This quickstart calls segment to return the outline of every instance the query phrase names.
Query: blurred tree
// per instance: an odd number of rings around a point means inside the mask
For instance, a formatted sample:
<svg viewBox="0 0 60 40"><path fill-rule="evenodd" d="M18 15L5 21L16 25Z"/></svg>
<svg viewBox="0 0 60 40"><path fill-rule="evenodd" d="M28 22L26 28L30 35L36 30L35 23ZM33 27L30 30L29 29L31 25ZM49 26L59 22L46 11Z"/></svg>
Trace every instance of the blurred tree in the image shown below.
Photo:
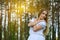
<svg viewBox="0 0 60 40"><path fill-rule="evenodd" d="M7 40L6 36L7 38L6 33L6 5L3 4L5 9L3 10L5 10L4 14L5 12L4 24L4 39Z"/></svg>
<svg viewBox="0 0 60 40"><path fill-rule="evenodd" d="M58 16L58 40L60 40L60 18L59 20L60 16L60 0L56 1L58 2L57 8L58 6L57 10Z"/></svg>
<svg viewBox="0 0 60 40"><path fill-rule="evenodd" d="M11 24L10 25L11 22L11 1L9 2L8 0L8 40L11 40L11 36L10 38L11 34L10 30Z"/></svg>
<svg viewBox="0 0 60 40"><path fill-rule="evenodd" d="M2 40L2 3L0 1L0 9L1 7L0 12L0 40Z"/></svg>

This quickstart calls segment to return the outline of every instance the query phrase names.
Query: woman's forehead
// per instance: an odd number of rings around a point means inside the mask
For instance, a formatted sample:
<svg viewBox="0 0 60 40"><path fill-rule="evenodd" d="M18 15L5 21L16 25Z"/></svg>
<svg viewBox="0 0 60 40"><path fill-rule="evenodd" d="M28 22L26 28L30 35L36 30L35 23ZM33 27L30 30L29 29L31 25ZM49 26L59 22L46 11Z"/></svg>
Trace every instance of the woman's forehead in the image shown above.
<svg viewBox="0 0 60 40"><path fill-rule="evenodd" d="M43 13L47 14L47 11L43 11Z"/></svg>

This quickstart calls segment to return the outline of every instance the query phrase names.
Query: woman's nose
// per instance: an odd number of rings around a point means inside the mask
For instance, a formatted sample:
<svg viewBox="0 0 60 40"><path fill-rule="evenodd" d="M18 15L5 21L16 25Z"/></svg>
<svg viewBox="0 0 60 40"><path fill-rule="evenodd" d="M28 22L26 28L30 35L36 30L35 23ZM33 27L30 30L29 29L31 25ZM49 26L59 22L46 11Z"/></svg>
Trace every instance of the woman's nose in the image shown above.
<svg viewBox="0 0 60 40"><path fill-rule="evenodd" d="M43 15L44 17L46 16L44 15Z"/></svg>
<svg viewBox="0 0 60 40"><path fill-rule="evenodd" d="M44 14L43 17L46 17Z"/></svg>

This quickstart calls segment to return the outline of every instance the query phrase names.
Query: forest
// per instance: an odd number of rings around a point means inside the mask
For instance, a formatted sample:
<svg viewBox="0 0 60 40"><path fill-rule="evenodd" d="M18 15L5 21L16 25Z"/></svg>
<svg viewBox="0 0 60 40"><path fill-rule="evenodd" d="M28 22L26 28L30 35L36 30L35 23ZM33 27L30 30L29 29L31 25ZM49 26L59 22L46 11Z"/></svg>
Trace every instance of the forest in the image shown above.
<svg viewBox="0 0 60 40"><path fill-rule="evenodd" d="M48 22L49 32L47 36L46 34L46 38L45 36L46 40L60 40L60 0L0 0L0 40L27 40L27 39L29 35L29 29L28 24L30 19L34 17L38 17L38 14L40 10L44 8L47 9L49 13L48 14Z"/></svg>

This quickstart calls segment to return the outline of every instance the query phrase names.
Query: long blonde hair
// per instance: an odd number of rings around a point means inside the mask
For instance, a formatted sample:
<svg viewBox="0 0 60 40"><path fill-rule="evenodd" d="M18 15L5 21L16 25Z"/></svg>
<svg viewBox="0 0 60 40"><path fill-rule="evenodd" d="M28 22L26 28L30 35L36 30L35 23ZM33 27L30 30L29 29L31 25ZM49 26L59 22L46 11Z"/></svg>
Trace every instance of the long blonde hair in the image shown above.
<svg viewBox="0 0 60 40"><path fill-rule="evenodd" d="M47 12L46 19L45 17L46 24L46 28L43 33L44 33L45 36L48 35L49 31L48 22L47 15L48 17L48 11L46 9L42 9L39 11L38 18L42 12L45 11Z"/></svg>

